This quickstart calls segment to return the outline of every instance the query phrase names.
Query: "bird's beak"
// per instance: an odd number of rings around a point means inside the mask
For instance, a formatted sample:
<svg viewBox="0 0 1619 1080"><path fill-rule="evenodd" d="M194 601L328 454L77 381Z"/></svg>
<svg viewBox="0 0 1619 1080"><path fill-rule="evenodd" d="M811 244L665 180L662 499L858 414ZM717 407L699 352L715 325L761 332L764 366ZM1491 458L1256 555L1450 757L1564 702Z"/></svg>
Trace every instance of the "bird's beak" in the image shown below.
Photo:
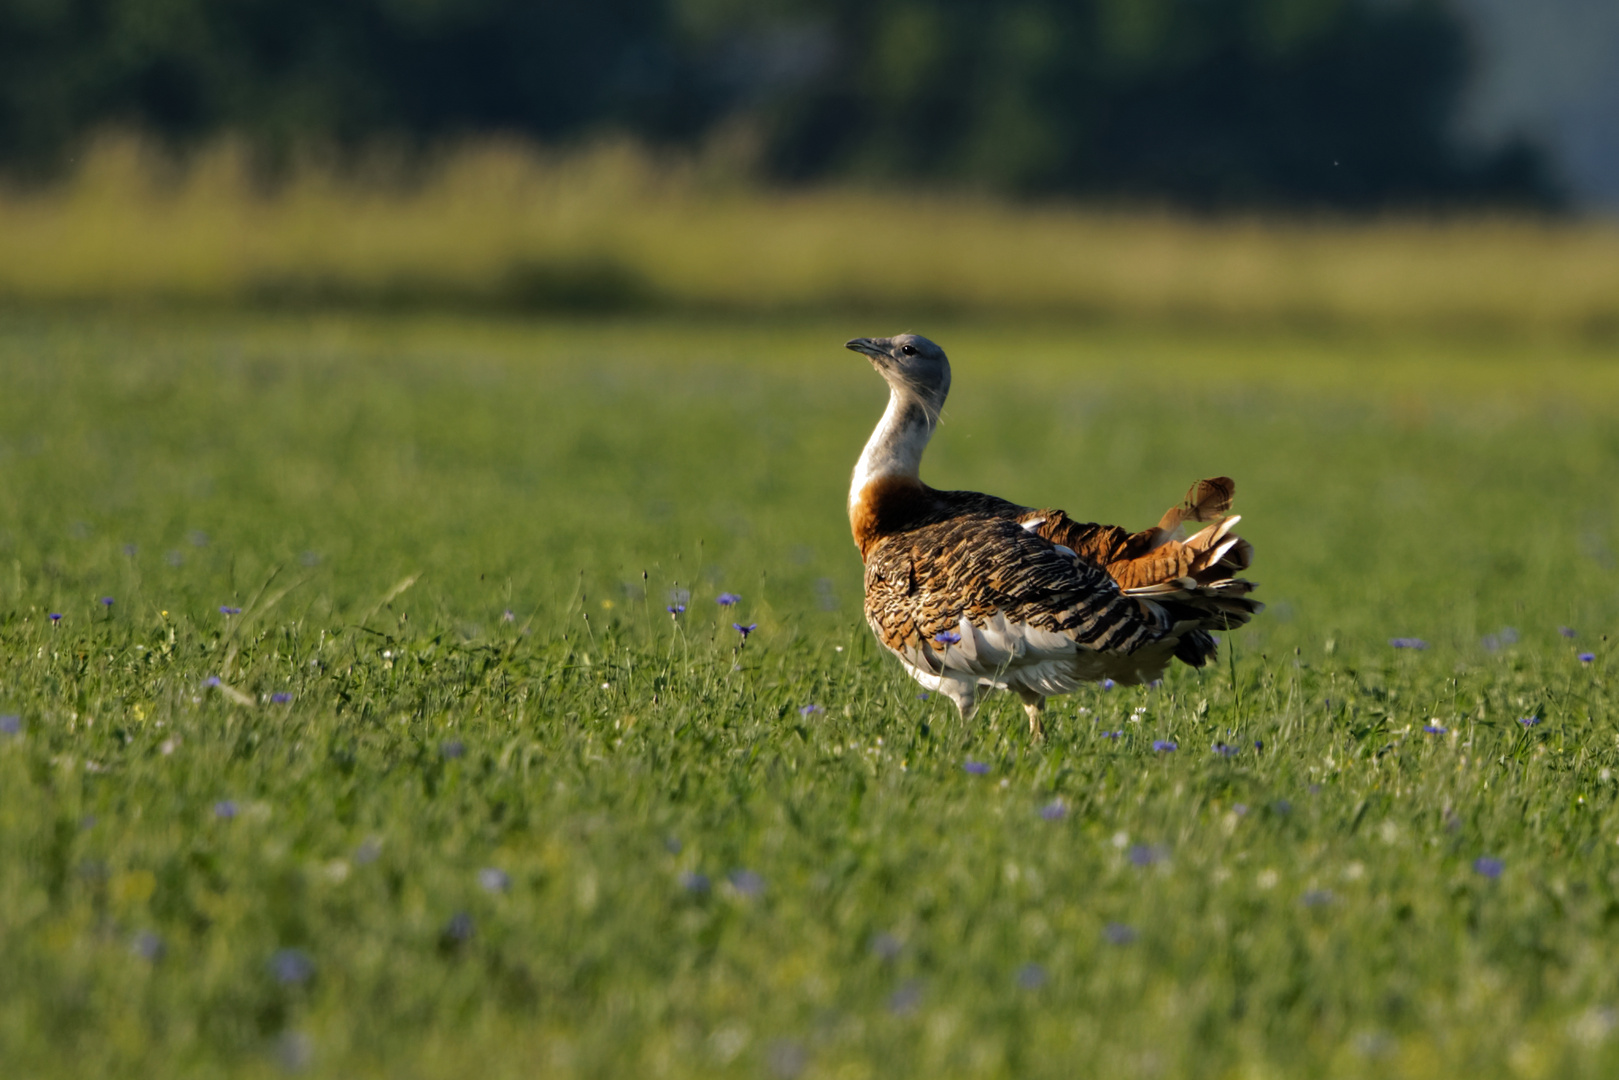
<svg viewBox="0 0 1619 1080"><path fill-rule="evenodd" d="M888 353L873 339L861 337L850 340L844 345L847 349L861 353L873 359L889 359Z"/></svg>

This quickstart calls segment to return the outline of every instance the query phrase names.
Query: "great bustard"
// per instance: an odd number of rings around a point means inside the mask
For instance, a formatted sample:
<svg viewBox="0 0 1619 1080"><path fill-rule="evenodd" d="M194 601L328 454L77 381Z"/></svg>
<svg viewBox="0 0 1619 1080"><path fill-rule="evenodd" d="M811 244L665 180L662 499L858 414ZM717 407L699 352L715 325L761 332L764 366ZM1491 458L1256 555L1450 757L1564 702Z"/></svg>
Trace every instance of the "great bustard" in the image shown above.
<svg viewBox="0 0 1619 1080"><path fill-rule="evenodd" d="M1061 510L1027 508L983 493L935 490L920 481L919 466L950 388L951 372L944 351L926 338L906 333L892 338L850 340L845 347L867 356L890 387L889 404L854 469L847 510L865 568L865 614L875 634L922 686L949 696L966 720L972 718L981 689L1011 689L1025 705L1033 737L1044 738L1040 715L1046 698L1104 678L1131 685L1158 679L1173 657L1200 668L1216 655L1217 644L1209 631L1242 625L1263 606L1248 597L1254 584L1234 576L1251 563L1252 546L1230 531L1240 518L1227 516L1235 486L1226 477L1202 480L1155 527L1131 534L1116 526L1074 522ZM1211 522L1190 538L1181 539L1183 521Z"/></svg>

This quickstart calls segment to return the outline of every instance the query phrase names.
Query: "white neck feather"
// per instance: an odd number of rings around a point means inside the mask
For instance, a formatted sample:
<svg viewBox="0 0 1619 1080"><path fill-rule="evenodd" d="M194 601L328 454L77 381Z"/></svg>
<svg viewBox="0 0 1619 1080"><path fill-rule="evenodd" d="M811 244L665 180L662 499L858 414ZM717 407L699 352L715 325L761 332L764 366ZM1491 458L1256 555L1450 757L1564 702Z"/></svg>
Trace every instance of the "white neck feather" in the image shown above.
<svg viewBox="0 0 1619 1080"><path fill-rule="evenodd" d="M873 480L896 477L919 478L920 461L936 425L936 417L917 397L891 389L888 406L865 447L855 467L850 488L849 505L852 510L860 500L862 490Z"/></svg>

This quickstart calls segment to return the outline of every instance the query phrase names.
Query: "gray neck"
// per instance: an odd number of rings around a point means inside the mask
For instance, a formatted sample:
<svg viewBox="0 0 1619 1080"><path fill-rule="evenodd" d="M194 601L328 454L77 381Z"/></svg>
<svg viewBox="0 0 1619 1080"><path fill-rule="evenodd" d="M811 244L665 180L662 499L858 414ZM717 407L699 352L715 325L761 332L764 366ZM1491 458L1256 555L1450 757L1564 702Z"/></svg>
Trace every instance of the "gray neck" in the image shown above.
<svg viewBox="0 0 1619 1080"><path fill-rule="evenodd" d="M937 424L937 413L929 408L912 392L891 387L888 406L865 447L854 469L849 499L851 509L859 502L862 490L872 481L887 478L918 478L921 458Z"/></svg>

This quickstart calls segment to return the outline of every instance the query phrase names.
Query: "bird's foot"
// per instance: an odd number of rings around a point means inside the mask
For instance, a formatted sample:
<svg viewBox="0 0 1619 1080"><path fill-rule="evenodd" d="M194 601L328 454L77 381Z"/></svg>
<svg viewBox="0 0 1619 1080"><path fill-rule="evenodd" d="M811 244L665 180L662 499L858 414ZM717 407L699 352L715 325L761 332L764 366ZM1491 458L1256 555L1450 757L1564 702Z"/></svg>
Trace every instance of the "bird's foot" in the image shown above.
<svg viewBox="0 0 1619 1080"><path fill-rule="evenodd" d="M1042 716L1045 700L1043 696L1037 695L1023 695L1023 703L1028 716L1031 739L1036 742L1044 742L1045 738Z"/></svg>

